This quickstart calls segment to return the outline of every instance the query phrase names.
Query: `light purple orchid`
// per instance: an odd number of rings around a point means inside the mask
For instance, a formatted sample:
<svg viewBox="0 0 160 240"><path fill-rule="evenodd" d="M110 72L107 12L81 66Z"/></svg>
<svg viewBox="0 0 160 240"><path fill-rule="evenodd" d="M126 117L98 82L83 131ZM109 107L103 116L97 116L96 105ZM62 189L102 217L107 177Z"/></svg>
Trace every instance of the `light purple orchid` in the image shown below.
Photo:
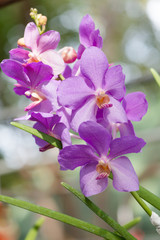
<svg viewBox="0 0 160 240"><path fill-rule="evenodd" d="M49 112L56 111L58 107L57 100L57 96L55 90L57 87L58 82L57 81L52 79L53 76L51 67L42 63L42 62L28 64L25 68L18 62L8 59L10 60L3 60L1 64L2 71L8 76L16 80L17 80L17 84L15 84L14 92L19 95L24 95L32 101L32 103L28 105L25 109L25 111L34 110L34 111Z"/></svg>
<svg viewBox="0 0 160 240"><path fill-rule="evenodd" d="M103 118L112 123L122 122L126 122L128 121L125 110L120 102L123 98L125 94L125 87L124 83L125 77L123 73L120 65L111 67L109 69L107 59L104 53L98 48L94 47L89 47L91 48L86 49L82 56L80 64L81 76L77 77L72 77L68 78L62 82L58 88L57 93L59 102L62 106L70 108L73 110L72 115L71 126L74 131L77 131L80 124L85 121L91 120L96 121L96 117L98 109L102 110L103 114Z"/></svg>
<svg viewBox="0 0 160 240"><path fill-rule="evenodd" d="M126 115L128 119L128 121L123 123L117 123L113 122L113 123L105 121L103 117L102 112L99 111L97 115L97 122L99 123L108 129L111 133L114 139L115 137L116 139L117 132L119 131L121 136L135 135L134 128L131 122L132 121L140 121L146 113L148 108L148 103L146 99L145 94L141 92L132 92L134 93L130 93L125 96L122 102L122 105L126 113Z"/></svg>
<svg viewBox="0 0 160 240"><path fill-rule="evenodd" d="M133 136L128 136L111 140L111 136L107 130L104 127L97 123L92 121L88 121L81 124L79 128L79 136L89 145L74 145L66 147L60 151L58 159L60 165L62 170L70 169L71 170L81 166L80 175L80 184L82 192L85 196L89 196L97 194L105 190L108 184L108 177L112 171L113 177L113 186L116 190L121 191L137 191L139 188L139 183L138 178L130 161L127 157L122 155L130 153L139 153L145 144L144 140L140 138Z"/></svg>
<svg viewBox="0 0 160 240"><path fill-rule="evenodd" d="M82 54L86 48L93 46L100 48L102 48L103 44L103 40L101 36L100 35L99 29L95 30L95 24L93 20L90 15L87 14L87 15L82 18L79 29L79 33L80 45L78 49L78 59L80 59L82 55Z"/></svg>
<svg viewBox="0 0 160 240"><path fill-rule="evenodd" d="M32 112L30 117L29 120L36 121L36 122L33 127L34 128L51 136L62 141L63 148L64 147L71 145L71 138L68 130L64 124L60 122L60 118L59 116L48 113L46 113ZM35 139L36 144L40 147L39 150L41 151L45 151L51 148L53 148L53 146L45 141L37 137L33 136Z"/></svg>
<svg viewBox="0 0 160 240"><path fill-rule="evenodd" d="M25 29L24 36L24 43L22 46L26 47L24 48L29 48L31 51L21 48L12 49L10 52L10 58L20 62L24 64L28 64L29 63L42 61L43 63L48 65L52 67L54 75L55 76L63 72L65 67L64 61L63 60L59 53L55 51L57 47L60 40L60 34L56 31L51 30L46 32L41 35L40 35L36 25L32 22L28 23Z"/></svg>

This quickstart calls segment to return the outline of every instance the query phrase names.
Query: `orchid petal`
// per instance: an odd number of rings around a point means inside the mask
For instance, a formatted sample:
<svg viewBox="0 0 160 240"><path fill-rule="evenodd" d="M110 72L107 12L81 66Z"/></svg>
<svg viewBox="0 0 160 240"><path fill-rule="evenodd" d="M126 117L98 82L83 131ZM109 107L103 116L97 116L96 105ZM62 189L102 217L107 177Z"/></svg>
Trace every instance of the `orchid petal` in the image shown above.
<svg viewBox="0 0 160 240"><path fill-rule="evenodd" d="M24 39L25 45L33 51L36 51L37 49L37 40L40 35L37 27L35 24L36 23L31 22L29 23L28 23L25 29L24 35Z"/></svg>
<svg viewBox="0 0 160 240"><path fill-rule="evenodd" d="M113 161L110 162L111 167L113 176L113 187L117 190L123 192L139 191L139 183L138 178L132 165L129 159L128 158L123 156L113 160Z"/></svg>
<svg viewBox="0 0 160 240"><path fill-rule="evenodd" d="M60 166L64 169L68 169L72 170L80 166L82 166L90 162L98 162L98 157L94 154L93 150L88 146L86 145L71 145L73 146L68 146L62 149L59 154L58 159Z"/></svg>
<svg viewBox="0 0 160 240"><path fill-rule="evenodd" d="M80 43L86 47L92 46L90 44L90 35L95 28L95 25L93 20L90 15L87 14L87 15L82 18L79 29L79 33Z"/></svg>
<svg viewBox="0 0 160 240"><path fill-rule="evenodd" d="M124 97L125 93L125 87L124 83L125 79L125 76L122 71L122 68L119 64L118 66L114 66L108 69L105 75L104 84L103 89L105 89L107 93L115 98L115 99L120 100Z"/></svg>
<svg viewBox="0 0 160 240"><path fill-rule="evenodd" d="M52 30L50 31L48 31L39 36L38 41L37 39L38 51L39 54L48 50L55 49L56 49L60 40L60 36L59 32Z"/></svg>
<svg viewBox="0 0 160 240"><path fill-rule="evenodd" d="M25 63L28 58L29 58L28 55L28 54L31 52L21 48L16 48L14 49L13 49L9 51L10 57L10 59L15 60L22 63Z"/></svg>
<svg viewBox="0 0 160 240"><path fill-rule="evenodd" d="M106 72L108 68L108 61L105 55L99 48L95 47L91 47L87 49L86 49L82 55L80 65L81 73L93 83L95 87L95 90L99 88L101 89L102 87L103 80Z"/></svg>
<svg viewBox="0 0 160 240"><path fill-rule="evenodd" d="M94 91L90 88L87 85L83 78L79 77L73 77L69 78L65 79L67 80L62 81L58 89L57 95L58 93L58 99L61 105L66 106L64 107L69 107L72 109L78 108L80 106L85 102L89 95L93 95L94 93Z"/></svg>
<svg viewBox="0 0 160 240"><path fill-rule="evenodd" d="M145 94L141 92L132 92L134 93L127 94L124 99L122 103L123 106L126 112L128 119L132 121L140 121L142 118L146 113L148 108L148 104L146 98L145 99Z"/></svg>
<svg viewBox="0 0 160 240"><path fill-rule="evenodd" d="M78 131L81 138L86 141L89 145L91 145L100 156L103 155L107 155L108 152L111 139L111 136L105 128L99 124L95 122L91 121L86 121L88 122L83 122L80 126Z"/></svg>
<svg viewBox="0 0 160 240"><path fill-rule="evenodd" d="M80 173L80 185L82 193L87 197L103 192L106 188L108 184L108 179L107 177L100 179L96 179L98 176L98 172L96 170L96 163L90 163L81 168Z"/></svg>
<svg viewBox="0 0 160 240"><path fill-rule="evenodd" d="M137 153L141 151L141 150L144 146L146 144L144 140L135 136L129 135L131 136L126 136L119 138L116 139L111 142L110 147L110 153L108 157L108 159L112 159L125 154L132 153Z"/></svg>
<svg viewBox="0 0 160 240"><path fill-rule="evenodd" d="M98 108L96 104L95 105L95 100L92 96L92 98L88 99L87 100L83 105L83 106L78 109L74 110L72 114L71 126L73 130L77 132L79 127L82 122L89 121L89 120L96 121L96 113Z"/></svg>

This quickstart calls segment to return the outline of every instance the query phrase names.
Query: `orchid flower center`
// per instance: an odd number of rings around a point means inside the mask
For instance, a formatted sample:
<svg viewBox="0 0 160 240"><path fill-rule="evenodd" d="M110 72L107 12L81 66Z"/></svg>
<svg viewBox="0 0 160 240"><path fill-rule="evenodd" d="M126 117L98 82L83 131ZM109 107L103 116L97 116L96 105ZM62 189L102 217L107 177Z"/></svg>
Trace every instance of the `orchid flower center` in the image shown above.
<svg viewBox="0 0 160 240"><path fill-rule="evenodd" d="M96 102L97 106L101 109L107 107L107 108L112 106L111 102L110 104L110 99L108 95L103 91L105 90L98 90L96 93Z"/></svg>
<svg viewBox="0 0 160 240"><path fill-rule="evenodd" d="M33 53L31 51L28 55L29 58L27 62L29 65L29 63L38 62L42 60Z"/></svg>
<svg viewBox="0 0 160 240"><path fill-rule="evenodd" d="M99 174L96 179L99 180L97 179L101 179L109 176L111 171L111 167L109 163L110 162L108 162L101 160L100 160L96 167L96 170Z"/></svg>
<svg viewBox="0 0 160 240"><path fill-rule="evenodd" d="M31 97L30 98L33 103L29 104L25 109L25 111L31 110L31 109L39 104L44 100L46 99L45 96L44 96L40 93L36 91L34 91L28 90L30 91L26 91L25 94L27 97Z"/></svg>

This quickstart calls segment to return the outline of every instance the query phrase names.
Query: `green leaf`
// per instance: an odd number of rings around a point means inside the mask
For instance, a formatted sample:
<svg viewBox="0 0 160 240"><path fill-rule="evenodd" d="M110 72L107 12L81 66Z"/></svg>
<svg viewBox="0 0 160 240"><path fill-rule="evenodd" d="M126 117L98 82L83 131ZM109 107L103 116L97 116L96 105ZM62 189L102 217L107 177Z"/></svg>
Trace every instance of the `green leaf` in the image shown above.
<svg viewBox="0 0 160 240"><path fill-rule="evenodd" d="M159 86L160 88L160 76L155 69L151 68L150 70L154 78Z"/></svg>
<svg viewBox="0 0 160 240"><path fill-rule="evenodd" d="M29 231L25 239L26 240L35 240L37 236L38 232L40 228L44 222L44 218L43 217L39 219L38 220L34 225Z"/></svg>
<svg viewBox="0 0 160 240"><path fill-rule="evenodd" d="M123 237L127 240L136 240L128 231L117 222L108 215L96 205L89 199L86 197L80 192L69 185L69 184L62 182L61 184L68 190L72 193L78 198L89 208L98 216L102 219L109 225L117 232Z"/></svg>
<svg viewBox="0 0 160 240"><path fill-rule="evenodd" d="M52 210L47 208L30 203L29 202L13 198L2 195L0 195L0 201L22 208L44 216L63 222L81 229L89 232L96 235L108 240L125 240L125 239L111 232L97 226L89 223L70 216Z"/></svg>
<svg viewBox="0 0 160 240"><path fill-rule="evenodd" d="M51 145L60 149L62 149L62 145L61 141L55 138L40 131L31 127L21 124L17 122L11 122L11 126L12 125L25 131L32 134L37 137L51 144Z"/></svg>

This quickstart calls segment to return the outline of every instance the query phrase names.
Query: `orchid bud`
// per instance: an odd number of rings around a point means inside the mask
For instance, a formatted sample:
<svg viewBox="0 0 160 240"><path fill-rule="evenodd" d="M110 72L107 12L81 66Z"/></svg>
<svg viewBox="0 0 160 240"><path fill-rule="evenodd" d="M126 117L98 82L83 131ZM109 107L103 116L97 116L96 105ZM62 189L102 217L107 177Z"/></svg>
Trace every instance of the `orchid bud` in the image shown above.
<svg viewBox="0 0 160 240"><path fill-rule="evenodd" d="M42 15L39 19L39 24L40 26L45 25L46 25L47 21L47 17Z"/></svg>
<svg viewBox="0 0 160 240"><path fill-rule="evenodd" d="M20 38L17 42L18 45L22 47L26 47L25 43L24 42L24 38Z"/></svg>
<svg viewBox="0 0 160 240"><path fill-rule="evenodd" d="M61 49L60 48L59 52L61 55L65 63L72 63L76 60L77 56L77 54L74 48L72 47L65 47Z"/></svg>

